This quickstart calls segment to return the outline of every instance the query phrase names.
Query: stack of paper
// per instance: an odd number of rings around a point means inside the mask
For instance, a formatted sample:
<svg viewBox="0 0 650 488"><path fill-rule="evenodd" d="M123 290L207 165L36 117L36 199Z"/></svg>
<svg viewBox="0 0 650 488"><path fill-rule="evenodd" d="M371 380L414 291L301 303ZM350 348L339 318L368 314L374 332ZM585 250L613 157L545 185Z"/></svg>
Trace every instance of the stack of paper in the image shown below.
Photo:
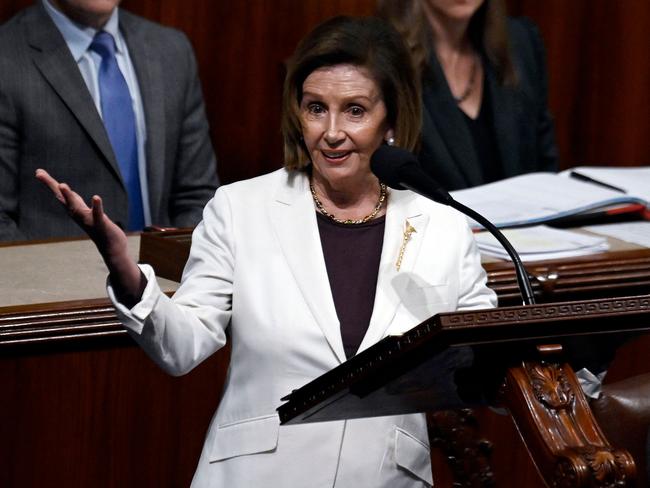
<svg viewBox="0 0 650 488"><path fill-rule="evenodd" d="M633 222L603 225L589 226L585 227L585 230L599 234L615 238L642 246L650 248L650 222L642 221L644 222Z"/></svg>
<svg viewBox="0 0 650 488"><path fill-rule="evenodd" d="M576 174L587 177L587 181L591 181L597 184L599 182L603 183L611 188L618 188L627 194L642 198L647 202L650 202L650 167L596 167L582 166L569 169L560 173L561 175L570 177Z"/></svg>
<svg viewBox="0 0 650 488"><path fill-rule="evenodd" d="M592 254L606 251L609 247L606 237L593 236L571 231L556 229L545 226L536 226L527 228L503 230L503 233L520 255L522 261L526 262L553 259L558 259ZM475 235L478 246L482 254L504 259L510 259L507 253L495 238L487 232L481 232Z"/></svg>
<svg viewBox="0 0 650 488"><path fill-rule="evenodd" d="M584 167L580 168L581 179L570 177L570 173L559 174L547 172L531 173L517 176L480 186L451 192L454 199L478 212L498 227L511 227L540 224L594 211L605 211L623 204L643 205L650 208L650 191L647 184L650 168L638 168L625 171L606 168L599 170ZM475 228L481 228L479 224L471 220L471 225ZM601 184L593 183L597 175ZM608 180L605 187L600 180ZM640 182L634 186L631 182L636 181Z"/></svg>

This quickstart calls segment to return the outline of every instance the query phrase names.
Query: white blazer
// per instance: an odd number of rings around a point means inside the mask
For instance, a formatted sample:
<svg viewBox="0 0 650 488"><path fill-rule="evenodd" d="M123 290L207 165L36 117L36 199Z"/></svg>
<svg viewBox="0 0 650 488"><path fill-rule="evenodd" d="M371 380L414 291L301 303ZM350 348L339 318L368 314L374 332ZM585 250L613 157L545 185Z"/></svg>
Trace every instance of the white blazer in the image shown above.
<svg viewBox="0 0 650 488"><path fill-rule="evenodd" d="M164 369L174 375L183 375L231 340L232 353L223 396L210 425L192 486L242 488L261 486L296 488L303 487L424 487L433 484L425 418L420 414L280 427L276 411L280 398L345 361L344 349L321 246L315 210L305 173L281 171L220 187L203 212L203 220L193 233L191 252L180 287L171 300L158 289L151 267L142 267L149 281L141 301L130 310L116 302L121 320L141 346ZM496 306L495 294L485 286L486 278L466 219L454 211L406 191L389 192L384 238L373 314L360 351L387 335L406 331L437 312ZM416 230L406 246L400 271L395 268L407 219ZM109 285L109 296L115 301Z"/></svg>

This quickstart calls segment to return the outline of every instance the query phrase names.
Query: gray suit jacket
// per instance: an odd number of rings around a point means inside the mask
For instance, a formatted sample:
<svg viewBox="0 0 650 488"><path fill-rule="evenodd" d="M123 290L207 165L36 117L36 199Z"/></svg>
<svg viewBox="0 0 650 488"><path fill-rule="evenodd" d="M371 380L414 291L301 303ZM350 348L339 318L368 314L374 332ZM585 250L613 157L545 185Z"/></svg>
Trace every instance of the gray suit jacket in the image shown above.
<svg viewBox="0 0 650 488"><path fill-rule="evenodd" d="M483 63L486 79L487 96L491 97L493 129L498 153L505 177L536 171L557 171L558 153L555 141L553 123L547 105L547 78L543 43L536 26L526 19L509 19L508 28L514 65L519 79L519 84L514 87L505 87L498 82L494 69L484 57ZM419 159L424 169L449 191L485 184L486 180L475 149L471 133L452 95L441 67L434 57L428 77L423 80L423 119L422 142Z"/></svg>
<svg viewBox="0 0 650 488"><path fill-rule="evenodd" d="M127 220L127 195L105 128L77 66L61 34L40 3L19 13L0 28L0 240L18 240L81 235L81 231L33 174L41 166L58 180L69 183L86 201L96 193L103 197L106 213L124 227ZM181 33L120 10L120 28L126 40L136 73L143 102L147 135L146 145L147 175L152 224L164 226L193 226L200 220L202 209L217 187L216 165L193 51L187 38Z"/></svg>

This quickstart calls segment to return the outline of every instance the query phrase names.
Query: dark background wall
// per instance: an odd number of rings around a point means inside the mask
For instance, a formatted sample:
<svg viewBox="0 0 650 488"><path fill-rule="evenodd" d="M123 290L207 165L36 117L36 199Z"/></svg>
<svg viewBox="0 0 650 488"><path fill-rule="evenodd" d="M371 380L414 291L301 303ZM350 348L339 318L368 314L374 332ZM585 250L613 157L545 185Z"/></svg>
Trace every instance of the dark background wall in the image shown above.
<svg viewBox="0 0 650 488"><path fill-rule="evenodd" d="M244 2L217 0L123 0L123 7L161 23L179 28L188 34L196 50L214 142L219 158L219 172L224 183L250 177L278 168L282 161L282 148L279 129L279 117L284 60L290 55L298 40L321 20L336 14L372 14L375 0L248 0ZM650 163L650 61L647 52L650 45L650 3L646 0L507 0L512 15L526 15L538 23L546 44L549 72L550 107L556 118L556 130L563 168L578 165L646 165ZM4 21L24 6L31 4L29 0L4 0L0 5L0 21Z"/></svg>

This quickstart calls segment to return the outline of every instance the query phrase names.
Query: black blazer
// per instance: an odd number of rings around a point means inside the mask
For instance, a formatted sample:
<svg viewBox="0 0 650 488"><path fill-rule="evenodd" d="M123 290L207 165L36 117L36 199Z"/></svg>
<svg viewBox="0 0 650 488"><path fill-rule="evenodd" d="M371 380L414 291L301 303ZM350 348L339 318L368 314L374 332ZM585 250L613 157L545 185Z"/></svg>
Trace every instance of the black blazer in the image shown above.
<svg viewBox="0 0 650 488"><path fill-rule="evenodd" d="M512 55L519 82L518 86L511 88L501 86L498 82L494 70L484 56L483 63L488 94L491 98L493 127L498 151L505 177L536 171L557 171L558 154L555 142L552 118L547 107L547 79L543 42L536 27L528 19L509 19L508 24ZM433 65L423 80L423 123L422 142L419 158L424 169L448 190L455 190L485 184L483 171L479 163L471 134L455 101L440 66L434 56Z"/></svg>
<svg viewBox="0 0 650 488"><path fill-rule="evenodd" d="M16 240L78 235L82 232L44 186L34 178L35 169L42 167L60 181L68 183L88 201L94 193L103 197L106 212L118 223L127 223L127 194L104 125L76 64L62 36L39 2L0 26L0 240ZM213 195L217 185L216 165L193 51L186 37L181 33L120 10L119 21L135 69L142 98L146 128L147 179L152 223L164 226L192 226L200 220L203 206Z"/></svg>

